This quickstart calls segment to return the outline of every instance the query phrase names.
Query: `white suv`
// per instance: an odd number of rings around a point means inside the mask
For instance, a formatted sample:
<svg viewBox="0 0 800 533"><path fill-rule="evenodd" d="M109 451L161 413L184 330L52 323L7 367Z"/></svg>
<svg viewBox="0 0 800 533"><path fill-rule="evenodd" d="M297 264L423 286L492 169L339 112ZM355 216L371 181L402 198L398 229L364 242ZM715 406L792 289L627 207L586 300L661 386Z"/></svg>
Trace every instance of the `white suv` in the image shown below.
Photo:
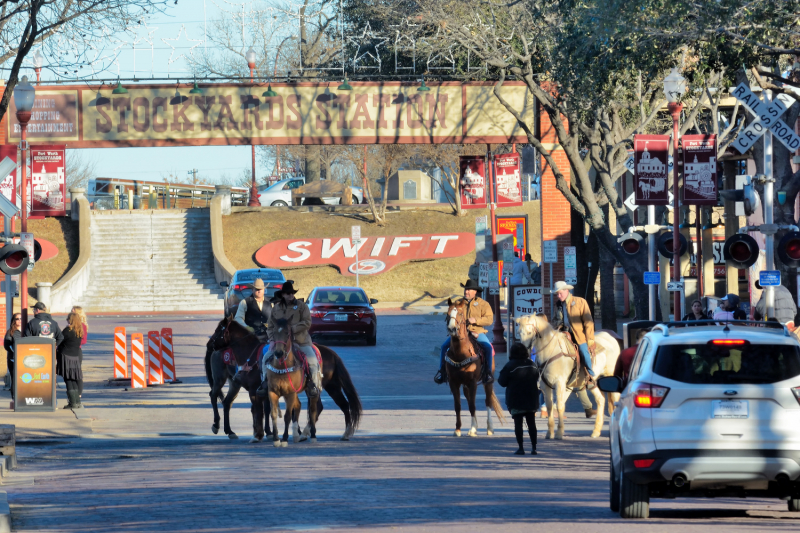
<svg viewBox="0 0 800 533"><path fill-rule="evenodd" d="M761 322L759 328L743 322L721 325L711 323L696 326L674 323L657 325L641 341L631 365L627 383L616 377L600 378L597 386L605 392L620 392L621 396L609 425L611 452L610 479L610 507L624 518L648 518L650 497L673 498L679 496L748 496L773 497L788 500L789 511L800 511L800 343L781 325Z"/></svg>

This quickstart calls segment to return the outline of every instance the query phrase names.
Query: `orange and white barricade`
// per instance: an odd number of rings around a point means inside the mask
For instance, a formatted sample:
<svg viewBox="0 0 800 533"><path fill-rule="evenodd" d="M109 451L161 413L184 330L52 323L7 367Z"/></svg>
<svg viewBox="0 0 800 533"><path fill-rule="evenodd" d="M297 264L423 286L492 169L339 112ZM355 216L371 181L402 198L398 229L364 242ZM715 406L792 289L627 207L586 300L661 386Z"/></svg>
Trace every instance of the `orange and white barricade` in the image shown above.
<svg viewBox="0 0 800 533"><path fill-rule="evenodd" d="M115 327L114 332L114 379L127 379L128 377L127 349L126 338L126 327Z"/></svg>
<svg viewBox="0 0 800 533"><path fill-rule="evenodd" d="M131 384L132 388L147 388L146 369L146 363L144 353L144 348L143 335L140 333L133 333L131 336Z"/></svg>
<svg viewBox="0 0 800 533"><path fill-rule="evenodd" d="M162 369L161 344L159 333L158 331L150 331L148 334L148 339L149 385L156 385L164 383L164 379Z"/></svg>
<svg viewBox="0 0 800 533"><path fill-rule="evenodd" d="M161 354L162 370L164 381L168 383L180 383L176 375L174 357L172 329L170 328L162 328L161 333Z"/></svg>

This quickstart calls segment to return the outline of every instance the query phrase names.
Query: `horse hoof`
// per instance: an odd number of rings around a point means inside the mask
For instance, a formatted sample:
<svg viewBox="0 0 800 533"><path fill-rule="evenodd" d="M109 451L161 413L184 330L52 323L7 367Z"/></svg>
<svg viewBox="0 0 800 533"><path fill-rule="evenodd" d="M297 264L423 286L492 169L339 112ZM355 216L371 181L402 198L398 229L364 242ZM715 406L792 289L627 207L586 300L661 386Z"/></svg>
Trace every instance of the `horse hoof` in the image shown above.
<svg viewBox="0 0 800 533"><path fill-rule="evenodd" d="M219 428L220 427L216 425L212 425L211 429L213 434L218 434Z"/></svg>
<svg viewBox="0 0 800 533"><path fill-rule="evenodd" d="M600 432L592 432L591 437L592 438L598 438L600 436Z"/></svg>
<svg viewBox="0 0 800 533"><path fill-rule="evenodd" d="M349 441L349 436L345 435L343 435L340 439L340 441Z"/></svg>
<svg viewBox="0 0 800 533"><path fill-rule="evenodd" d="M555 440L564 440L564 436L562 435L556 435Z"/></svg>
<svg viewBox="0 0 800 533"><path fill-rule="evenodd" d="M487 436L493 436L494 432L493 430L487 430Z"/></svg>
<svg viewBox="0 0 800 533"><path fill-rule="evenodd" d="M276 440L274 441L273 442L273 446L277 448L281 447L281 445L280 441Z"/></svg>
<svg viewBox="0 0 800 533"><path fill-rule="evenodd" d="M308 437L304 435L301 435L298 442L304 442L309 439L308 438Z"/></svg>
<svg viewBox="0 0 800 533"><path fill-rule="evenodd" d="M461 431L459 430L455 430L453 436L460 437L461 435Z"/></svg>
<svg viewBox="0 0 800 533"><path fill-rule="evenodd" d="M255 437L254 437L249 440L250 445L251 444L257 443L261 442L261 439L259 439Z"/></svg>
<svg viewBox="0 0 800 533"><path fill-rule="evenodd" d="M472 437L476 437L477 435L477 430L471 430L468 432L468 436Z"/></svg>
<svg viewBox="0 0 800 533"><path fill-rule="evenodd" d="M553 436L549 433L545 435L545 439L548 440L552 440L553 438Z"/></svg>
<svg viewBox="0 0 800 533"><path fill-rule="evenodd" d="M228 436L230 440L238 439L239 437L234 433L230 433Z"/></svg>
<svg viewBox="0 0 800 533"><path fill-rule="evenodd" d="M315 443L317 442L317 438L315 437L313 437L310 439L310 443Z"/></svg>
<svg viewBox="0 0 800 533"><path fill-rule="evenodd" d="M281 441L281 447L285 448L288 447L288 442L286 441Z"/></svg>

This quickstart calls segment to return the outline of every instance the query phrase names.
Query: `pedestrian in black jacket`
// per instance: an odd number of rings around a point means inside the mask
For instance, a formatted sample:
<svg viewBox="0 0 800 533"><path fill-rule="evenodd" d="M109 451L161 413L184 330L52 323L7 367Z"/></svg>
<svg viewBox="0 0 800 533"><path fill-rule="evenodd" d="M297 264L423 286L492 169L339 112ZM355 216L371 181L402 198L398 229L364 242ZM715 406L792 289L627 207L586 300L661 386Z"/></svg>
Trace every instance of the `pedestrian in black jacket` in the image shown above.
<svg viewBox="0 0 800 533"><path fill-rule="evenodd" d="M7 353L7 364L11 379L11 396L14 397L15 377L15 339L21 337L21 313L14 313L12 317L11 325L7 331L4 338L4 347Z"/></svg>
<svg viewBox="0 0 800 533"><path fill-rule="evenodd" d="M58 346L57 355L57 373L62 376L67 387L68 404L64 409L73 409L82 407L81 398L83 387L83 378L81 366L82 360L81 340L83 335L83 325L81 317L76 313L71 313L68 317L68 325L63 331L63 342Z"/></svg>
<svg viewBox="0 0 800 533"><path fill-rule="evenodd" d="M524 455L523 440L523 419L527 422L529 436L532 444L532 455L537 455L537 436L535 422L535 414L539 407L539 392L538 388L539 372L538 368L532 360L526 347L520 343L516 343L510 348L509 361L500 372L498 382L501 386L506 387L506 405L510 412L514 421L516 438L519 448L514 454Z"/></svg>
<svg viewBox="0 0 800 533"><path fill-rule="evenodd" d="M33 307L35 317L27 325L23 337L32 337L34 336L52 338L56 340L56 346L60 345L64 338L61 330L56 321L51 317L45 304L41 302L37 302Z"/></svg>

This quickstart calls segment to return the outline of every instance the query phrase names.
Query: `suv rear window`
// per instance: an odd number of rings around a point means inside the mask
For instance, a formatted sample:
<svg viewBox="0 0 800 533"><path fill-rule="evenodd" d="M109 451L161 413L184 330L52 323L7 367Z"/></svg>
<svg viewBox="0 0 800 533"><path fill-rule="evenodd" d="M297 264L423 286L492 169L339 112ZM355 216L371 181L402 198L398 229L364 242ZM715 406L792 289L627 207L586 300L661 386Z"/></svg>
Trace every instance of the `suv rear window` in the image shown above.
<svg viewBox="0 0 800 533"><path fill-rule="evenodd" d="M364 294L361 290L335 289L337 290L317 290L316 294L314 298L314 303L331 304L363 304L367 302Z"/></svg>
<svg viewBox="0 0 800 533"><path fill-rule="evenodd" d="M778 382L800 375L800 350L797 346L753 344L747 344L740 346L725 346L705 344L689 345L665 345L658 348L653 368L655 373L666 378L689 384L765 384Z"/></svg>
<svg viewBox="0 0 800 533"><path fill-rule="evenodd" d="M261 270L263 271L240 272L236 273L236 279L235 283L252 283L257 277L265 281L285 281L282 273L278 270Z"/></svg>

